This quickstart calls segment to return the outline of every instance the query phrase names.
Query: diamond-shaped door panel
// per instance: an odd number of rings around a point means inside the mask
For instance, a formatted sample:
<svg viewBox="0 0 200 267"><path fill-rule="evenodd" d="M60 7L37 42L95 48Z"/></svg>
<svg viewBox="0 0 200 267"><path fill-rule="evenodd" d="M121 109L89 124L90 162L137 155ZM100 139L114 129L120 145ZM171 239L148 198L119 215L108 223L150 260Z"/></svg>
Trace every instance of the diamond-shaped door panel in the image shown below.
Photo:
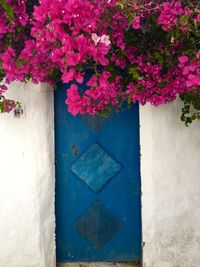
<svg viewBox="0 0 200 267"><path fill-rule="evenodd" d="M99 250L119 231L122 226L114 217L101 203L97 202L95 202L86 212L86 213L81 216L75 224L75 229L86 239L95 246L96 249Z"/></svg>
<svg viewBox="0 0 200 267"><path fill-rule="evenodd" d="M99 145L95 143L71 166L71 170L83 181L95 192L98 193L121 169L121 165L115 160Z"/></svg>

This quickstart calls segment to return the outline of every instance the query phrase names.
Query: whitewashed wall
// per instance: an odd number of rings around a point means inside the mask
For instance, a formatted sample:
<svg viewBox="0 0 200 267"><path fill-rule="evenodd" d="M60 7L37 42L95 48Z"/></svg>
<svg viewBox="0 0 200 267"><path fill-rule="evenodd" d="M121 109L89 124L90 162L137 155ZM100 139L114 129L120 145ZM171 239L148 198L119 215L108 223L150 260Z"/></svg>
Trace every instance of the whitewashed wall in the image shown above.
<svg viewBox="0 0 200 267"><path fill-rule="evenodd" d="M54 232L55 228L54 209L54 139L53 135L54 131L53 118L53 91L44 85L34 85L28 84L16 83L9 87L8 95L12 98L16 99L26 106L26 116L22 119L17 119L13 117L13 113L0 115L0 267L51 267L55 266L55 236Z"/></svg>
<svg viewBox="0 0 200 267"><path fill-rule="evenodd" d="M148 106L140 108L141 132L141 144L142 166L141 170L142 180L142 188L143 194L142 198L143 214L142 218L143 222L144 262L144 267L196 267L200 266L200 122L195 123L187 129L179 120L180 112L180 103L177 102L172 104L158 108Z"/></svg>
<svg viewBox="0 0 200 267"><path fill-rule="evenodd" d="M12 114L0 114L0 225L0 267L55 267L55 236L54 199L55 180L54 175L54 146L53 91L44 85L36 85L16 83L8 90L9 97L17 99L26 106L26 116L22 119L15 119ZM142 158L141 167L143 196L142 201L143 210L142 210L144 250L144 267L200 267L200 149L200 123L195 123L187 129L179 120L179 102L159 108L148 106L140 108L141 129L141 150Z"/></svg>

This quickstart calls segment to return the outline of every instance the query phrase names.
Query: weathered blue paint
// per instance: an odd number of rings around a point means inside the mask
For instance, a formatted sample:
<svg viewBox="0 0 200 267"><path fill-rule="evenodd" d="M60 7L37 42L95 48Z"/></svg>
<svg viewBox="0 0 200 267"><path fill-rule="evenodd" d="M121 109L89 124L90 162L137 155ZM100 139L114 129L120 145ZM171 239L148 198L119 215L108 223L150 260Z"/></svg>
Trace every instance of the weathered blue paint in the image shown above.
<svg viewBox="0 0 200 267"><path fill-rule="evenodd" d="M112 215L101 203L97 202L96 202L92 204L92 205L78 220L75 225L76 230L85 238L94 245L97 250L99 250L117 233L122 226L121 223L116 220Z"/></svg>
<svg viewBox="0 0 200 267"><path fill-rule="evenodd" d="M94 192L98 193L108 181L114 177L121 169L121 166L99 145L95 143L72 165L71 170L90 187Z"/></svg>
<svg viewBox="0 0 200 267"><path fill-rule="evenodd" d="M74 117L68 113L64 102L66 89L66 85L60 85L55 94L55 120L56 142L56 228L57 250L57 261L139 261L141 258L141 238L140 169L139 130L138 108L137 104L129 110L125 110L114 114L106 120L98 117L79 116Z"/></svg>
<svg viewBox="0 0 200 267"><path fill-rule="evenodd" d="M92 129L94 133L98 134L98 133L103 127L106 121L106 118L104 118L98 115L93 116L87 115L89 114L85 114L81 116L82 120Z"/></svg>

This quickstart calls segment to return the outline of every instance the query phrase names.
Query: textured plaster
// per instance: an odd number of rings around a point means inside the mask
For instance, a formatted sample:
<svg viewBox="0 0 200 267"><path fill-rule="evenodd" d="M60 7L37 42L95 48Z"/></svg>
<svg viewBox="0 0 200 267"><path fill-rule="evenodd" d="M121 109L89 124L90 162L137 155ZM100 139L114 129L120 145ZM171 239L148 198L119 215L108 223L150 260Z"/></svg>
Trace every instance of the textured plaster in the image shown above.
<svg viewBox="0 0 200 267"><path fill-rule="evenodd" d="M1 184L0 191L0 267L55 267L55 243L54 194L54 139L53 134L54 130L53 117L53 91L48 89L45 85L37 85L16 83L11 85L8 91L9 97L20 101L26 108L26 114L25 118L17 119L13 117L13 113L7 114L0 114L0 180Z"/></svg>
<svg viewBox="0 0 200 267"><path fill-rule="evenodd" d="M141 165L142 187L142 208L143 235L144 247L144 267L196 267L200 266L200 166L200 122L195 123L188 128L183 125L179 120L180 114L180 104L179 101L159 108L148 106L140 108L141 136Z"/></svg>
<svg viewBox="0 0 200 267"><path fill-rule="evenodd" d="M12 114L0 114L0 160L1 164L0 179L1 183L0 190L0 267L55 267L55 249L54 188L54 152L53 95L52 90L44 85L37 85L14 83L8 92L9 96L18 100L26 106L26 116L22 119L14 119ZM142 200L142 211L144 252L144 267L200 267L200 168L199 164L200 156L200 123L198 122L187 128L179 121L180 104L177 102L166 106L158 108L148 106L140 108L141 130L141 170L143 195ZM71 263L58 265L60 267L123 267L132 265L120 263Z"/></svg>

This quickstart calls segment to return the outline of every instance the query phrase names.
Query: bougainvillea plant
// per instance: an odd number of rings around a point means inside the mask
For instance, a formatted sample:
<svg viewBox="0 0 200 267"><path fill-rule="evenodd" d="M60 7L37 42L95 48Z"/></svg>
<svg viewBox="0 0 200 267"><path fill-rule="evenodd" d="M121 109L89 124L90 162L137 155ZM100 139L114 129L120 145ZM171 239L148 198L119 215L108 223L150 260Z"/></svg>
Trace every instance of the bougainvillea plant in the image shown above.
<svg viewBox="0 0 200 267"><path fill-rule="evenodd" d="M183 102L182 114L181 118L187 125L196 119L200 119L200 1L173 0L167 1L123 0L42 0L38 1L16 0L1 0L0 5L0 79L3 83L0 87L0 112L9 112L15 105L14 101L5 98L6 85L15 80L22 81L30 80L35 83L46 82L54 86L58 80L67 84L66 97L65 101L69 111L74 115L87 113L91 115L98 114L107 115L112 109L119 110L124 103L130 104L138 102L143 105L147 103L157 106L174 101L178 95ZM83 82L88 86L84 92L78 89ZM90 69L91 76L85 82L85 74Z"/></svg>

